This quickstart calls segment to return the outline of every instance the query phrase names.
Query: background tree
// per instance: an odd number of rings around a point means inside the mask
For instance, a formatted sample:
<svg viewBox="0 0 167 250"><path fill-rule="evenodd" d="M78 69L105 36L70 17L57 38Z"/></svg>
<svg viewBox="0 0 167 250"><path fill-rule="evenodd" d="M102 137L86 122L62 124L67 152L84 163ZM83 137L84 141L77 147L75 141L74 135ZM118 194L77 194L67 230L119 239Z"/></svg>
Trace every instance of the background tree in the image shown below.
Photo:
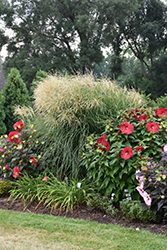
<svg viewBox="0 0 167 250"><path fill-rule="evenodd" d="M19 70L23 79L28 87L35 75L39 69L48 72L62 71L61 72L67 71L72 74L79 72L84 74L89 72L92 70L95 63L97 64L103 60L102 50L102 46L104 46L104 32L108 17L110 17L110 30L116 21L117 17L123 18L135 8L137 0L126 1L124 0L97 0L93 1L85 0L80 1L76 0L19 0L12 0L11 7L14 11L15 20L7 27L12 29L15 35L9 39L7 49L9 54L5 63L5 69L9 71L10 68L15 67Z"/></svg>
<svg viewBox="0 0 167 250"><path fill-rule="evenodd" d="M0 123L0 135L2 135L6 133L6 126L4 122L5 117L4 104L4 95L3 97L2 93L0 93L0 118L1 116Z"/></svg>
<svg viewBox="0 0 167 250"><path fill-rule="evenodd" d="M17 121L16 118L13 113L15 105L28 106L29 104L29 96L28 91L25 84L22 79L19 72L16 68L12 68L7 78L7 82L4 87L2 91L2 93L4 97L4 105L3 103L5 113L6 115L4 121L5 124L7 129L7 133L8 133L13 130L13 124Z"/></svg>
<svg viewBox="0 0 167 250"><path fill-rule="evenodd" d="M9 2L5 0L0 0L0 25L1 23L0 28L0 51L2 47L2 46L6 44L8 41L8 37L9 36L5 35L5 29L3 23L4 25L3 20L7 26L12 24L12 20L13 20L12 18L14 13L12 8L10 8Z"/></svg>
<svg viewBox="0 0 167 250"><path fill-rule="evenodd" d="M161 56L163 59L167 49L167 22L166 18L167 14L167 7L162 1L158 0L138 0L139 8L132 13L124 19L119 19L116 24L114 28L110 30L109 23L110 25L110 21L108 18L108 25L105 33L107 41L112 45L115 53L115 57L120 59L120 60L116 60L115 66L119 65L117 72L121 74L121 57L126 49L130 49L133 54L139 61L141 66L142 76L144 78L143 83L141 78L141 85L146 86L146 91L147 95L150 88L146 85L152 85L151 88L152 90L158 86L157 79L157 74L154 73L155 66L154 63L156 63L156 67L161 61ZM152 93L152 97L159 96L163 91L156 89L156 93ZM166 84L166 79L164 83L164 76L163 78L163 82L159 83L161 84L161 89L165 89L162 86ZM115 75L118 77L120 74Z"/></svg>
<svg viewBox="0 0 167 250"><path fill-rule="evenodd" d="M32 82L30 89L30 101L33 102L34 100L33 96L34 90L37 86L38 84L42 79L47 77L49 75L47 73L41 70L39 70L36 74L36 75Z"/></svg>

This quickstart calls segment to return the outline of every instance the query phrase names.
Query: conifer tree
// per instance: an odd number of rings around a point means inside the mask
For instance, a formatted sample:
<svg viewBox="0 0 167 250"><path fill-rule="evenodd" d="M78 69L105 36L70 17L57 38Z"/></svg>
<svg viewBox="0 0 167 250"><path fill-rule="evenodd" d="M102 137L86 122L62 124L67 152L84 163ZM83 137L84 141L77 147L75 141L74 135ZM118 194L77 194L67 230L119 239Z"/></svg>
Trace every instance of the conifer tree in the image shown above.
<svg viewBox="0 0 167 250"><path fill-rule="evenodd" d="M6 127L4 121L5 117L4 106L4 95L3 97L2 93L0 93L0 119L1 117L0 122L0 135L2 135L6 133Z"/></svg>
<svg viewBox="0 0 167 250"><path fill-rule="evenodd" d="M7 78L7 82L4 87L2 92L4 96L5 100L4 101L4 109L6 116L4 121L7 129L7 133L8 133L13 130L13 125L16 121L16 117L14 115L14 108L17 104L18 105L24 106L22 105L28 106L30 105L29 98L29 94L26 86L21 77L19 72L16 68L12 68Z"/></svg>

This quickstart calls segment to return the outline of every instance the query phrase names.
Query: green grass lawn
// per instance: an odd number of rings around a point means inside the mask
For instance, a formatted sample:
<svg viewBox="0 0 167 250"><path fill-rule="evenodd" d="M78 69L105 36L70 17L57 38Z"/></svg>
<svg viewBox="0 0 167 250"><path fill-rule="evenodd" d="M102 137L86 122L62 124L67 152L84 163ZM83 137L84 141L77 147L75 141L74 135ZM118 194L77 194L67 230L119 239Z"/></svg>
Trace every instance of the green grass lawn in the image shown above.
<svg viewBox="0 0 167 250"><path fill-rule="evenodd" d="M69 219L62 217L57 217L49 215L41 215L28 213L24 213L5 210L0 210L0 241L1 243L0 250L13 250L17 249L36 250L36 249L43 250L49 249L47 250L65 249L69 250L74 249L90 249L94 250L98 249L105 250L113 249L116 250L120 249L125 250L136 250L140 249L145 250L145 249L156 250L167 250L167 237L162 235L156 235L144 230L138 231L133 229L129 229L116 225L109 224L107 225L94 222L79 220Z"/></svg>

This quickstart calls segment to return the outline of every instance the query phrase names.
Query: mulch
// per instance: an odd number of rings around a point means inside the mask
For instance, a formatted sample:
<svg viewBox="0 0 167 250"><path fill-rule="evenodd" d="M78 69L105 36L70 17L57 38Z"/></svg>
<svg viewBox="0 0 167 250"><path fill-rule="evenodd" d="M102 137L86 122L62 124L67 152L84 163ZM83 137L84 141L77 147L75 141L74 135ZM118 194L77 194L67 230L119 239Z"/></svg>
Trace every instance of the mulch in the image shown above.
<svg viewBox="0 0 167 250"><path fill-rule="evenodd" d="M47 208L46 207L45 205L41 203L38 207L38 202L32 202L25 208L24 204L22 200L16 200L10 199L9 201L8 197L0 197L0 209L10 210L29 213L53 215L54 216L62 216L67 218L71 218L84 220L95 221L104 224L116 224L121 225L127 228L132 228L136 230L140 230L144 229L156 234L161 234L167 236L167 223L163 226L163 222L159 223L144 223L138 220L132 221L131 221L124 216L123 215L119 215L115 217L113 217L95 209L91 210L87 207L80 206L79 208L73 210L73 211L69 210L67 215L65 211L61 211L58 209L54 209L51 214L51 210Z"/></svg>

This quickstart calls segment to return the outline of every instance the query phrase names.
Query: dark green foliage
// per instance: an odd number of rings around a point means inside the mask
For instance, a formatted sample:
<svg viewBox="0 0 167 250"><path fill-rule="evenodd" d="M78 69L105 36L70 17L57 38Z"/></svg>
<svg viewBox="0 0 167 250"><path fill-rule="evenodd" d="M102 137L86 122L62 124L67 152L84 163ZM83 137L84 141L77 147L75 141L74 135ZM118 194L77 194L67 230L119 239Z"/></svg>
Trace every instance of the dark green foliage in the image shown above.
<svg viewBox="0 0 167 250"><path fill-rule="evenodd" d="M5 118L4 105L3 107L4 103L4 95L3 97L2 93L0 93L0 118L1 116L0 123L0 135L2 135L6 133L6 126L4 122Z"/></svg>
<svg viewBox="0 0 167 250"><path fill-rule="evenodd" d="M4 121L5 124L7 129L7 133L8 133L13 130L13 125L17 120L13 113L14 111L14 107L17 105L23 106L27 106L30 104L29 100L29 96L28 91L25 84L22 79L19 72L16 68L12 68L9 74L8 75L7 82L4 87L2 93L4 97L4 110L6 115Z"/></svg>
<svg viewBox="0 0 167 250"><path fill-rule="evenodd" d="M121 213L122 213L128 218L131 220L139 219L145 223L152 221L157 221L158 218L157 217L150 209L144 210L140 205L141 202L137 200L133 200L125 199L121 201L120 204Z"/></svg>
<svg viewBox="0 0 167 250"><path fill-rule="evenodd" d="M111 198L107 197L108 196L103 196L97 193L96 194L96 195L92 197L92 198L88 200L87 204L89 208L90 209L92 209L90 210L96 209L105 213L109 214L113 216L118 215L119 211L117 208L115 208L112 202Z"/></svg>
<svg viewBox="0 0 167 250"><path fill-rule="evenodd" d="M10 183L8 183L5 179L1 179L0 182L0 196L4 196L7 195L11 187Z"/></svg>
<svg viewBox="0 0 167 250"><path fill-rule="evenodd" d="M136 71L133 77L128 78L128 84L136 87L146 92L146 94L152 93L151 98L155 99L157 97L164 94L166 91L166 58L167 28L167 24L166 20L167 12L167 7L162 1L156 0L138 0L139 8L133 12L128 16L124 19L119 19L118 26L117 24L114 33L112 27L109 34L110 38L110 43L112 44L115 55L120 59L115 61L115 65L118 72L121 68L121 51L125 53L130 50L131 52L140 63L140 74L139 79L135 77ZM128 72L132 71L129 67ZM117 77L117 74L114 75Z"/></svg>

